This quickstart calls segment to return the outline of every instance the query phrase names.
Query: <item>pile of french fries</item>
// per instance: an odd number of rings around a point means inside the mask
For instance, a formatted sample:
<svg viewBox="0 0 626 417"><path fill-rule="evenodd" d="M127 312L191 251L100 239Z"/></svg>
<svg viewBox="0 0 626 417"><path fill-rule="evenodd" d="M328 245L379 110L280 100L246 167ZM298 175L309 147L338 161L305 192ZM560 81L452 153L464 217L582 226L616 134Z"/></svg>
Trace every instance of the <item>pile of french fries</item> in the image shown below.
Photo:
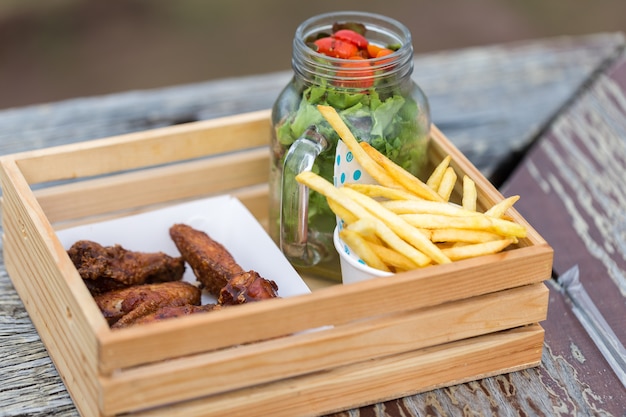
<svg viewBox="0 0 626 417"><path fill-rule="evenodd" d="M320 105L318 109L333 128L362 167L378 184L347 184L337 187L313 172L303 172L296 177L297 181L325 196L331 209L344 222L339 236L368 266L381 270L396 273L432 265L449 263L453 261L500 252L526 235L526 228L506 217L505 213L520 197L512 196L502 200L484 212L476 211L477 193L474 181L465 175L462 180L462 200L460 206L449 201L458 176L450 165L450 156L445 157L424 182L399 166L365 142L358 142L334 108Z"/></svg>

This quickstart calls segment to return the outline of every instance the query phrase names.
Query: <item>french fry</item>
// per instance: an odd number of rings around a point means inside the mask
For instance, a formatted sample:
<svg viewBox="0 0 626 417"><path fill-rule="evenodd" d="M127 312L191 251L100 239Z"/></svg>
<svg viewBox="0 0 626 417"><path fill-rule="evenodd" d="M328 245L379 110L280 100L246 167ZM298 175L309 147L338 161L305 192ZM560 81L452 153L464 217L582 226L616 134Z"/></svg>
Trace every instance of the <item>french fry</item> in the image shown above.
<svg viewBox="0 0 626 417"><path fill-rule="evenodd" d="M334 201L359 218L366 218L374 220L376 225L376 235L389 246L402 253L420 266L424 266L430 263L430 258L403 240L398 236L387 226L363 207L344 194L332 184L320 176L310 171L304 171L296 176L296 180L330 199Z"/></svg>
<svg viewBox="0 0 626 417"><path fill-rule="evenodd" d="M386 265L392 268L397 272L399 270L405 271L419 268L419 266L406 257L400 253L394 250L384 246L377 244L373 243L369 243L369 246Z"/></svg>
<svg viewBox="0 0 626 417"><path fill-rule="evenodd" d="M381 221L375 218L368 218L366 217L348 225L347 229L360 234L365 239L371 242L382 246L382 240L397 253L404 253L406 258L414 265L420 266L424 266L430 263L430 258L420 252L410 245L405 242L400 238ZM371 238L373 234L376 239Z"/></svg>
<svg viewBox="0 0 626 417"><path fill-rule="evenodd" d="M362 218L346 226L347 229L355 232L359 234L366 240L370 242L382 245L382 241L380 239L377 235L377 229L376 220L369 218Z"/></svg>
<svg viewBox="0 0 626 417"><path fill-rule="evenodd" d="M432 238L432 236L433 230L429 229L421 228L416 228L416 229L432 242L435 243L436 243Z"/></svg>
<svg viewBox="0 0 626 417"><path fill-rule="evenodd" d="M373 235L362 235L364 239L370 243L378 245L383 245L383 243L380 239L376 234L371 234Z"/></svg>
<svg viewBox="0 0 626 417"><path fill-rule="evenodd" d="M356 216L339 203L333 199L327 198L327 202L330 208L335 214L337 216L342 219L345 223L349 224L357 221L358 217Z"/></svg>
<svg viewBox="0 0 626 417"><path fill-rule="evenodd" d="M418 196L425 199L435 201L445 201L438 193L416 177L389 159L366 142L361 142L360 145L363 150L380 166L398 183L402 185L406 189L412 192Z"/></svg>
<svg viewBox="0 0 626 417"><path fill-rule="evenodd" d="M334 108L326 105L318 105L317 107L321 114L336 132L344 143L352 153L363 169L367 172L381 185L392 187L397 187L398 183L380 166L360 147L358 142L348 127Z"/></svg>
<svg viewBox="0 0 626 417"><path fill-rule="evenodd" d="M479 230L460 229L448 228L443 228L439 229L430 229L430 240L435 243L448 242L481 243L502 239L502 236L495 233Z"/></svg>
<svg viewBox="0 0 626 417"><path fill-rule="evenodd" d="M522 238L526 237L526 228L523 226L511 221L484 216L470 216L466 217L448 216L432 214L405 214L399 216L405 221L414 227L434 229L445 228L451 228L480 230L492 232L504 236Z"/></svg>
<svg viewBox="0 0 626 417"><path fill-rule="evenodd" d="M425 183L389 159L366 142L359 143L335 110L328 106L318 106L321 113L336 131L362 167L379 184L345 184L339 189L318 175L310 172L300 173L296 180L325 196L332 210L344 223L339 237L369 265L380 270L397 272L500 252L527 235L526 228L505 214L520 197L512 196L497 203L483 213L477 212L478 194L475 182L465 174L462 179L461 207L449 201L458 179L451 164L451 156L447 156L438 164Z"/></svg>
<svg viewBox="0 0 626 417"><path fill-rule="evenodd" d="M392 200L424 200L404 189L394 188L373 184L346 183L342 186L353 189L361 193L371 197L380 197Z"/></svg>
<svg viewBox="0 0 626 417"><path fill-rule="evenodd" d="M388 201L380 202L383 206L397 214L436 214L454 216L478 216L483 214L474 211L470 211L458 206L452 204L440 202L436 202L424 200L414 201Z"/></svg>
<svg viewBox="0 0 626 417"><path fill-rule="evenodd" d="M344 229L339 232L339 236L348 247L362 259L367 265L380 270L388 272L390 271L386 264L385 264L362 236L355 232L347 229Z"/></svg>
<svg viewBox="0 0 626 417"><path fill-rule="evenodd" d="M384 207L375 200L356 191L348 188L341 188L340 190L350 197L383 222L394 232L399 236L404 239L435 262L439 264L449 263L450 259L445 256L433 243L418 230L411 226L399 216Z"/></svg>
<svg viewBox="0 0 626 417"><path fill-rule="evenodd" d="M409 259L414 263L420 267L423 267L431 263L431 259L427 256L401 238L383 222L379 219L375 219L376 229L376 234L386 245Z"/></svg>
<svg viewBox="0 0 626 417"><path fill-rule="evenodd" d="M386 241L386 244L396 249L389 249L399 254L408 252L408 256L403 255L404 258L408 259L411 264L415 266L424 266L430 262L429 258L420 252L418 252L411 246L405 243L398 237L380 221L372 218L363 218L347 226L347 229L360 234L364 239L368 240L372 243L382 246L382 241ZM372 233L380 242L375 242L371 237Z"/></svg>
<svg viewBox="0 0 626 417"><path fill-rule="evenodd" d="M448 257L454 261L464 259L492 254L500 252L514 242L510 239L502 239L495 241L459 246L455 246L443 249L442 250Z"/></svg>
<svg viewBox="0 0 626 417"><path fill-rule="evenodd" d="M485 212L486 215L498 218L501 218L508 209L513 206L515 202L519 200L519 195L515 195L507 198L497 203Z"/></svg>
<svg viewBox="0 0 626 417"><path fill-rule="evenodd" d="M445 201L449 201L449 199L454 188L457 178L457 176L452 167L448 167L445 171L442 178L441 182L437 190L437 194Z"/></svg>
<svg viewBox="0 0 626 417"><path fill-rule="evenodd" d="M476 187L474 181L465 174L463 177L463 185L462 206L467 210L472 211L476 211L477 195Z"/></svg>
<svg viewBox="0 0 626 417"><path fill-rule="evenodd" d="M361 218L347 226L348 229L360 234L365 237L370 237L368 236L376 235L376 222L371 218Z"/></svg>
<svg viewBox="0 0 626 417"><path fill-rule="evenodd" d="M426 184L433 190L437 190L438 189L444 174L444 173L448 167L451 160L451 156L447 155L437 166L433 171L427 180Z"/></svg>
<svg viewBox="0 0 626 417"><path fill-rule="evenodd" d="M301 183L323 195L328 199L332 200L335 207L340 206L349 213L358 218L367 217L371 217L368 211L339 191L339 189L322 177L310 171L304 171L296 176L296 180Z"/></svg>

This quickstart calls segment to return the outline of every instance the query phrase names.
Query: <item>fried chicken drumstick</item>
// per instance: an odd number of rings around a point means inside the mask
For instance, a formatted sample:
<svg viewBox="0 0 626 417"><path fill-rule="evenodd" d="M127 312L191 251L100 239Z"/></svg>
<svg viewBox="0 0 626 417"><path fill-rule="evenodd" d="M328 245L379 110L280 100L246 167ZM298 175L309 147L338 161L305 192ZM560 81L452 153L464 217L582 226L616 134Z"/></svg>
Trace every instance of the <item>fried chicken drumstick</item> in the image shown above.
<svg viewBox="0 0 626 417"><path fill-rule="evenodd" d="M126 250L121 245L105 246L86 240L77 241L67 252L93 296L96 303L112 329L124 328L133 325L160 321L165 319L220 309L227 306L278 297L278 286L274 281L263 278L255 271L245 271L235 260L225 247L201 231L184 224L175 224L170 229L170 235L180 253L181 257L172 257L162 253L145 253ZM211 294L217 298L217 304L201 305L201 287L182 281L186 263L191 267L199 283Z"/></svg>
<svg viewBox="0 0 626 417"><path fill-rule="evenodd" d="M218 297L222 288L227 284L229 280L233 275L245 272L241 266L240 267L225 247L211 238L204 232L193 228L185 224L175 224L170 229L170 235L183 258L191 267L196 277L204 286L207 291L214 296Z"/></svg>
<svg viewBox="0 0 626 417"><path fill-rule="evenodd" d="M248 271L233 276L226 285L221 289L218 304L223 305L232 305L241 304L252 301L257 301L277 297L277 292L278 288L277 284L273 281L262 278L256 271Z"/></svg>
<svg viewBox="0 0 626 417"><path fill-rule="evenodd" d="M198 280L204 285L208 292L218 298L218 304L229 305L277 297L278 286L275 282L264 278L254 271L245 271L235 260L225 247L203 232L185 224L175 224L170 229L170 235L184 259L191 267Z"/></svg>
<svg viewBox="0 0 626 417"><path fill-rule="evenodd" d="M100 294L112 290L124 288L133 285L181 280L185 269L184 259L180 257L173 257L161 252L149 253L127 250L120 245L108 246L103 246L98 243L87 240L80 240L73 244L68 251L70 258L92 294Z"/></svg>
<svg viewBox="0 0 626 417"><path fill-rule="evenodd" d="M136 318L135 320L123 322L123 323L118 322L111 327L114 328L127 327L131 325L147 324L161 321L167 319L185 316L193 314L217 310L221 309L222 306L215 304L196 305L188 304L187 305L177 306L168 306L160 307L153 312Z"/></svg>
<svg viewBox="0 0 626 417"><path fill-rule="evenodd" d="M201 299L201 290L194 285L182 281L137 285L122 289L110 291L93 297L108 323L114 328L125 327L132 324L140 318L154 312L163 307L169 307L190 305L199 306Z"/></svg>

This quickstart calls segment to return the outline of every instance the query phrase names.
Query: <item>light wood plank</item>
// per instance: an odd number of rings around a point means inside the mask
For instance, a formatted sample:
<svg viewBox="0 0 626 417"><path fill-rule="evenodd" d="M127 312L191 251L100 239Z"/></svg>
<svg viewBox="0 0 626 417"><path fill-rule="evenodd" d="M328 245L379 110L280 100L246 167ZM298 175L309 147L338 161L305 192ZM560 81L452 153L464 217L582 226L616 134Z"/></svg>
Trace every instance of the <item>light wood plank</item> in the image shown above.
<svg viewBox="0 0 626 417"><path fill-rule="evenodd" d="M350 396L357 405L364 405L396 398L398 394L409 395L444 386L459 384L473 379L465 374L474 374L484 378L495 374L519 370L538 365L541 358L543 331L540 326L536 325L478 337L465 342L457 342L434 349L426 349L369 361L365 364L357 364L265 385L262 389L251 388L186 403L178 404L168 408L167 412L171 417L188 416L246 415L251 412L250 404L254 403L254 413L279 417L289 417L294 415L311 416L342 410L343 397ZM137 417L159 416L164 410L155 409L136 413ZM516 365L509 360L513 357L518 359Z"/></svg>
<svg viewBox="0 0 626 417"><path fill-rule="evenodd" d="M178 202L220 194L230 194L247 187L267 184L269 172L269 156L267 148L258 148L250 151L162 167L108 176L37 190L36 196L51 223L67 222L83 218L85 222L102 216L128 215Z"/></svg>
<svg viewBox="0 0 626 417"><path fill-rule="evenodd" d="M132 133L96 140L31 151L27 156L17 157L23 174L30 184L67 179L86 177L169 163L256 147L267 146L271 129L268 110L231 116L230 117Z"/></svg>
<svg viewBox="0 0 626 417"><path fill-rule="evenodd" d="M543 321L547 314L547 290L543 284L532 285L433 307L363 320L336 327L233 348L221 351L159 363L116 373L102 380L104 402L111 413L125 412L142 406L146 407L178 402L186 399L254 386L295 376L429 347L437 346L454 341ZM372 372L370 377L375 380L378 376Z"/></svg>

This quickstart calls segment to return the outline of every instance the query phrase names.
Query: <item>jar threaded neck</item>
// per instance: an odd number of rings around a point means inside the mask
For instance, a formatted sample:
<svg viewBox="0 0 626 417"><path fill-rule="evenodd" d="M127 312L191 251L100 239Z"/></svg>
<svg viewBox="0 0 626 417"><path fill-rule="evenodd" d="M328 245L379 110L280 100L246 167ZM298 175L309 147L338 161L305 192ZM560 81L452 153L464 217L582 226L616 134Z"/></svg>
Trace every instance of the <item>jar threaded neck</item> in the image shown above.
<svg viewBox="0 0 626 417"><path fill-rule="evenodd" d="M410 32L404 25L392 19L378 15L360 12L339 12L319 15L304 22L297 28L293 43L292 65L295 75L304 83L310 85L323 85L329 83L338 88L359 89L366 85L385 83L388 87L402 82L411 76L413 69L413 50ZM373 43L383 47L390 45L401 45L391 54L383 57L360 60L354 60L330 57L315 51L306 41L320 33L331 33L333 24L339 22L355 21L356 20L365 25L367 31L365 36Z"/></svg>

